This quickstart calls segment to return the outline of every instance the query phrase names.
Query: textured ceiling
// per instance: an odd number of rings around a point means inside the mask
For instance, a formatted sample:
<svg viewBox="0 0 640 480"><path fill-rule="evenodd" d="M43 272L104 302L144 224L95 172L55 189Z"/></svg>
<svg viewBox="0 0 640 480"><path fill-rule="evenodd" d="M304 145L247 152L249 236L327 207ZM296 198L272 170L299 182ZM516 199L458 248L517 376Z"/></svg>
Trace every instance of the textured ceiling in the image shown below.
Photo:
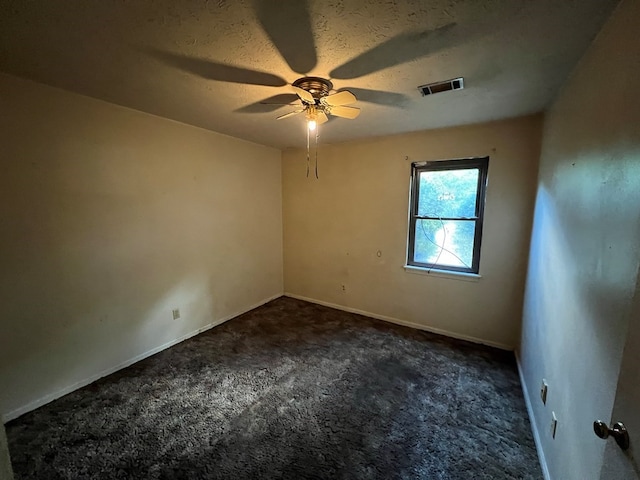
<svg viewBox="0 0 640 480"><path fill-rule="evenodd" d="M75 92L255 142L281 148L306 144L302 115L278 121L274 119L292 108L261 104L265 99L289 101L292 81L307 74L331 79L336 90L348 89L357 95L362 113L356 120L335 118L321 127L321 142L330 143L366 137L478 122L538 112L547 106L614 7L618 0L321 0L72 0L58 1L0 0L0 70ZM415 87L419 85L463 76L466 89L422 98Z"/></svg>

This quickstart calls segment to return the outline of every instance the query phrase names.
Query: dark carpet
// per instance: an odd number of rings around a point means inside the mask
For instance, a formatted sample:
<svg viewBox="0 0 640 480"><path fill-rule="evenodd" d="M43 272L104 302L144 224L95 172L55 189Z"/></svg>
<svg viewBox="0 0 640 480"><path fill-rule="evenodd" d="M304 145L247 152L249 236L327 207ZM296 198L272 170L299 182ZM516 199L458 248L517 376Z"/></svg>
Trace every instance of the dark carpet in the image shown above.
<svg viewBox="0 0 640 480"><path fill-rule="evenodd" d="M288 298L281 298L96 382L8 423L7 430L16 479L453 479L542 479L513 356L508 353Z"/></svg>

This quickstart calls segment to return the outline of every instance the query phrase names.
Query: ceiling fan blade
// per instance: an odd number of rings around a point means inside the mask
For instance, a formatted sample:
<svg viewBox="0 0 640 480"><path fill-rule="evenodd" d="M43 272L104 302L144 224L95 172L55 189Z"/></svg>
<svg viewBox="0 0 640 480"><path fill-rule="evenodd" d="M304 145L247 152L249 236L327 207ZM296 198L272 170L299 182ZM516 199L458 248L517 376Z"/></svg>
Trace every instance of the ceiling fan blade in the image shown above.
<svg viewBox="0 0 640 480"><path fill-rule="evenodd" d="M299 87L293 86L292 87L293 89L300 98L300 99L309 104L315 104L315 99L311 93Z"/></svg>
<svg viewBox="0 0 640 480"><path fill-rule="evenodd" d="M301 113L305 110L302 109L297 110L293 111L292 111L278 117L275 119L279 120Z"/></svg>
<svg viewBox="0 0 640 480"><path fill-rule="evenodd" d="M350 104L357 102L356 96L352 92L345 90L322 98L323 103L332 106L338 106Z"/></svg>
<svg viewBox="0 0 640 480"><path fill-rule="evenodd" d="M322 111L318 111L316 115L316 121L317 125L320 125L327 122L328 120L328 118L326 114Z"/></svg>
<svg viewBox="0 0 640 480"><path fill-rule="evenodd" d="M330 72L330 77L337 79L353 79L426 56L455 45L460 37L456 23L450 23L438 28L417 32L408 32L398 35L379 45L361 54Z"/></svg>
<svg viewBox="0 0 640 480"><path fill-rule="evenodd" d="M276 75L270 73L238 67L212 61L205 59L152 49L146 51L165 64L196 75L205 79L236 83L267 86L283 86L287 85L287 81Z"/></svg>
<svg viewBox="0 0 640 480"><path fill-rule="evenodd" d="M310 18L307 0L254 0L253 4L257 17L265 32L271 40L291 69L295 72L302 74L310 72L316 66L317 60L316 50Z"/></svg>
<svg viewBox="0 0 640 480"><path fill-rule="evenodd" d="M355 119L360 113L360 109L355 107L343 106L333 106L329 111L330 114L339 117L351 119Z"/></svg>
<svg viewBox="0 0 640 480"><path fill-rule="evenodd" d="M400 108L406 106L410 100L408 96L400 93L387 91L357 88L350 88L350 91L356 95L359 101Z"/></svg>

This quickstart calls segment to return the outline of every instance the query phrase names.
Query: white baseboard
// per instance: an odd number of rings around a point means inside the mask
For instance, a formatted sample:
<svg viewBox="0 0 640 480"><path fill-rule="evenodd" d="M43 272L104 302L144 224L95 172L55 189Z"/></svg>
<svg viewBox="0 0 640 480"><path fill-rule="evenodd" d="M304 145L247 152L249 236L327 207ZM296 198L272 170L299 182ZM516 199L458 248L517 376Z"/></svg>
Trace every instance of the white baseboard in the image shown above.
<svg viewBox="0 0 640 480"><path fill-rule="evenodd" d="M186 340L192 337L208 330L284 295L280 293L260 301L242 310L217 320L198 329L188 333L176 339L161 345L114 366L106 369L81 381L75 383L55 392L46 395L21 407L2 415L2 421L5 423L61 397L78 389L90 384L99 379L118 371Z"/></svg>
<svg viewBox="0 0 640 480"><path fill-rule="evenodd" d="M514 347L512 346L479 338L424 325L388 316L349 307L306 297L292 293L284 292L285 296L317 304L377 319L408 327L426 331L437 334L475 343L489 346L508 351L513 351Z"/></svg>
<svg viewBox="0 0 640 480"><path fill-rule="evenodd" d="M548 467L542 446L539 431L535 419L531 400L529 395L529 391L526 384L519 357L519 356L516 350L515 354L517 366L527 410L539 460L543 474L545 480L551 480L551 476L549 472Z"/></svg>

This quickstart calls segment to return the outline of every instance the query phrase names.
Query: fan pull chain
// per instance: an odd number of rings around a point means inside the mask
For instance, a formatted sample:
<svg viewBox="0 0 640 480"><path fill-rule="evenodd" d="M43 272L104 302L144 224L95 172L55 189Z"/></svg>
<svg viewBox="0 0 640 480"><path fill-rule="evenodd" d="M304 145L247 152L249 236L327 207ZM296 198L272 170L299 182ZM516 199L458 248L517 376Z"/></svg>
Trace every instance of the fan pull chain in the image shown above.
<svg viewBox="0 0 640 480"><path fill-rule="evenodd" d="M310 150L309 131L307 127L307 157L306 155L307 163L307 169L306 174L307 178L309 177L310 163Z"/></svg>
<svg viewBox="0 0 640 480"><path fill-rule="evenodd" d="M315 142L315 173L316 179L319 179L318 172L318 129L316 129Z"/></svg>

